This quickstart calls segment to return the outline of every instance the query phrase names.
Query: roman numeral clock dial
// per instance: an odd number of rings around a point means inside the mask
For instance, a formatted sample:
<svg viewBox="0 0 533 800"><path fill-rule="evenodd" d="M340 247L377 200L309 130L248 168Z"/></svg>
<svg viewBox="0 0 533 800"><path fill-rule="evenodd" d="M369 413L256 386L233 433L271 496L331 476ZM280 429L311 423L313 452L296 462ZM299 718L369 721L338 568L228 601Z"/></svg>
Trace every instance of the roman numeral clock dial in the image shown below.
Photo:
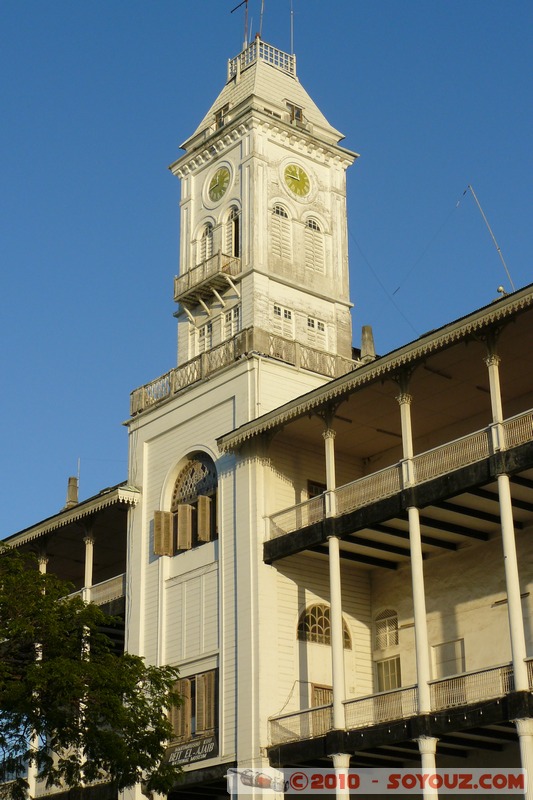
<svg viewBox="0 0 533 800"><path fill-rule="evenodd" d="M230 181L230 173L227 167L220 167L213 175L209 183L208 190L208 194L211 201L216 202L220 200L228 189Z"/></svg>
<svg viewBox="0 0 533 800"><path fill-rule="evenodd" d="M311 185L309 177L303 168L295 164L288 164L284 170L284 181L289 191L298 197L303 198L310 194Z"/></svg>

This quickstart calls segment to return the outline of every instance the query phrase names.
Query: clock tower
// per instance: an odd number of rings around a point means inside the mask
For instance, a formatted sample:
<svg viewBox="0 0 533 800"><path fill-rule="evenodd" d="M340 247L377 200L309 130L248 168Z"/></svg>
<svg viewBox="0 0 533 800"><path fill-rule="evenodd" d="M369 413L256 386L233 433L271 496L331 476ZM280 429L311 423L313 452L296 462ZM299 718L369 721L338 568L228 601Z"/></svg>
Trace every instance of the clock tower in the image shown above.
<svg viewBox="0 0 533 800"><path fill-rule="evenodd" d="M348 271L345 172L358 155L338 145L343 136L331 126L297 79L295 56L283 52L257 38L229 63L225 86L191 137L182 146L185 152L169 169L181 179L181 237L179 274L175 280L174 300L178 303L178 363L183 365L202 354L224 349L226 354L237 336L236 358L252 350L328 378L343 374L353 367Z"/></svg>
<svg viewBox="0 0 533 800"><path fill-rule="evenodd" d="M295 58L257 39L229 62L225 86L170 169L181 181L180 269L174 283L178 325L178 366L132 392L128 482L140 489L141 500L131 513L129 563L128 650L143 655L150 663L178 665L183 706L173 719L172 759L185 767L191 785L225 775L229 766L265 766L264 751L268 741L268 717L286 702L263 646L277 641L275 606L279 591L277 571L263 563L263 541L268 538L266 513L308 501L320 492L326 476L314 451L294 445L280 450L276 437L262 441L261 458L245 450L228 454L219 448L220 437L353 369L348 271L345 174L357 155L338 145L342 135L332 127L298 81ZM278 465L290 460L306 478L296 485L277 481Z"/></svg>

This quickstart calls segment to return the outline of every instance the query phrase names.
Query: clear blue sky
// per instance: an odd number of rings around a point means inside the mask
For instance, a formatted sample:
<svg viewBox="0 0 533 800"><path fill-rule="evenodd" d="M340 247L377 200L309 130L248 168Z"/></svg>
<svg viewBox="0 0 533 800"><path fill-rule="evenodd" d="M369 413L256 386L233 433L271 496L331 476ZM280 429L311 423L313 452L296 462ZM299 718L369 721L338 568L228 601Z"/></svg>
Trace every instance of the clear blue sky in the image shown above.
<svg viewBox="0 0 533 800"><path fill-rule="evenodd" d="M167 169L224 84L227 59L241 51L244 11L230 12L238 0L0 0L0 144L2 156L0 212L2 385L0 396L1 444L1 537L56 513L65 502L67 481L81 459L80 496L84 498L127 478L127 435L121 422L129 416L129 392L176 366L173 278L178 268L179 183ZM471 196L462 193L472 183L501 248L516 288L532 282L533 76L533 3L522 0L293 0L295 49L300 80L334 126L346 133L345 145L362 155L348 175L350 252L355 344L363 323L373 325L378 352L383 353L493 300L500 284L510 289L502 264ZM283 49L290 50L290 0L265 0L262 38ZM259 29L260 0L248 1L252 33Z"/></svg>

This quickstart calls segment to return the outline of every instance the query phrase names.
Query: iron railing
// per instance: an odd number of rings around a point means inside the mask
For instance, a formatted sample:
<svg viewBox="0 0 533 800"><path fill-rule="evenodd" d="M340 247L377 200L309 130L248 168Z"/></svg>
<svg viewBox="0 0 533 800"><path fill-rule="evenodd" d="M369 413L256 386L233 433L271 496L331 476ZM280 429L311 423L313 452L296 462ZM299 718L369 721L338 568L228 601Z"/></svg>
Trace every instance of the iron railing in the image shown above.
<svg viewBox="0 0 533 800"><path fill-rule="evenodd" d="M499 698L515 690L512 664L505 664L448 677L430 682L431 710L435 712ZM418 712L417 685L350 699L344 702L346 730L355 730L379 724L416 716ZM294 712L269 718L269 738L272 746L322 735L333 728L332 704ZM533 660L528 660L529 687L533 690Z"/></svg>
<svg viewBox="0 0 533 800"><path fill-rule="evenodd" d="M422 483L491 456L491 426L413 457L414 474L416 483ZM336 500L335 506L337 515L345 514L395 494L402 489L402 464L397 463L380 471L361 478L337 488L334 493ZM306 503L300 504L283 509L270 516L270 538L274 538L299 529L310 523L305 521L306 517L302 510ZM505 433L506 448L513 447L531 441L533 437L533 411L529 410L501 423ZM325 518L325 505L321 511L316 510L312 522L317 523Z"/></svg>

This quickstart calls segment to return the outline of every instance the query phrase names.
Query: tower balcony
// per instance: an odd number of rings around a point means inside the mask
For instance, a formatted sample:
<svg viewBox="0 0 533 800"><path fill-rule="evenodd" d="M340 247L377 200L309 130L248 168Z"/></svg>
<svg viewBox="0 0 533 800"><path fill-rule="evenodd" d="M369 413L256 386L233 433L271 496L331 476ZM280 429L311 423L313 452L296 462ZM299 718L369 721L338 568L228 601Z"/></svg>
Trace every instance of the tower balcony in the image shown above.
<svg viewBox="0 0 533 800"><path fill-rule="evenodd" d="M230 286L235 289L234 281L231 279L237 279L241 272L241 262L239 258L227 255L220 251L205 260L200 264L181 275L175 277L174 284L174 301L186 305L196 305L210 299L212 295L225 290Z"/></svg>

